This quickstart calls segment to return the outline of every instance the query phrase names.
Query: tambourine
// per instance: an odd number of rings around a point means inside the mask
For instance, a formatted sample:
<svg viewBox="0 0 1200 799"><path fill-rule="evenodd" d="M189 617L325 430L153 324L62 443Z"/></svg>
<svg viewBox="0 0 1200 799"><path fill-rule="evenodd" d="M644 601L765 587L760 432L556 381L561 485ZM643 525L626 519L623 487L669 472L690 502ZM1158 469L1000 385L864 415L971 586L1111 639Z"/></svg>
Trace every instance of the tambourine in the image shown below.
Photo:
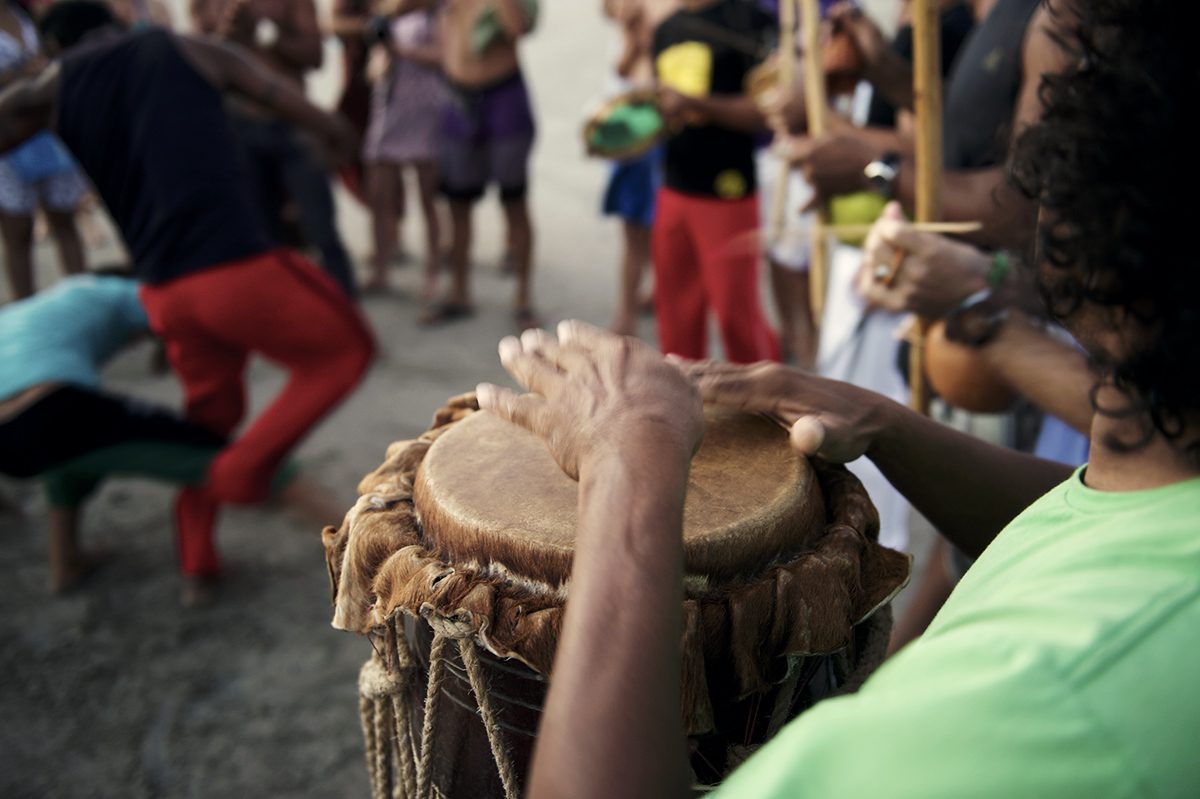
<svg viewBox="0 0 1200 799"><path fill-rule="evenodd" d="M654 91L646 89L638 89L617 96L604 103L584 124L582 135L586 151L591 156L613 160L629 160L637 158L651 150L659 143L666 133L666 126L663 118L657 107Z"/></svg>

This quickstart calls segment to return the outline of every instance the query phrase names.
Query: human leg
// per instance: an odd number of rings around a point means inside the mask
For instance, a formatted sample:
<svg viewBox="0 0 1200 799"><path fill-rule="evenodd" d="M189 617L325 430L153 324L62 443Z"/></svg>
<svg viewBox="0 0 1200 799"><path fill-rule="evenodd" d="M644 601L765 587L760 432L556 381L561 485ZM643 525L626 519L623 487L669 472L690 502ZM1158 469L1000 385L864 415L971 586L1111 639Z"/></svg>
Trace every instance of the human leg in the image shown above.
<svg viewBox="0 0 1200 799"><path fill-rule="evenodd" d="M287 134L292 140L290 154L283 162L283 175L289 196L297 205L306 235L320 253L323 267L351 298L356 298L358 291L353 269L337 228L336 211L333 198L330 174L319 161L310 145L288 130Z"/></svg>
<svg viewBox="0 0 1200 799"><path fill-rule="evenodd" d="M435 294L441 264L441 210L437 199L438 170L436 162L430 161L415 162L413 167L416 172L426 240L426 262L424 283L421 293L422 302L430 302Z"/></svg>
<svg viewBox="0 0 1200 799"><path fill-rule="evenodd" d="M657 193L660 155L657 149L635 161L618 164L613 168L603 201L604 214L622 219L623 247L617 306L611 330L626 335L633 335L642 303L640 288L646 269L650 262L650 242L655 210L655 197Z"/></svg>
<svg viewBox="0 0 1200 799"><path fill-rule="evenodd" d="M398 186L400 169L398 165L380 161L366 163L366 179L367 197L371 207L374 250L372 257L372 275L366 286L371 289L382 289L388 287L388 269L398 246L397 231L400 218L396 200L402 193Z"/></svg>
<svg viewBox="0 0 1200 799"><path fill-rule="evenodd" d="M470 254L473 234L472 223L474 202L451 199L449 203L451 226L451 240L448 256L448 263L450 274L450 288L441 302L428 308L421 318L421 323L429 325L437 324L473 313L470 291Z"/></svg>
<svg viewBox="0 0 1200 799"><path fill-rule="evenodd" d="M519 325L532 326L533 319L532 314L532 270L533 230L526 198L521 196L507 199L502 202L508 233L508 240L517 284L514 299L514 310L517 315Z"/></svg>
<svg viewBox="0 0 1200 799"><path fill-rule="evenodd" d="M46 213L51 232L56 244L63 270L67 274L82 274L86 268L85 254L81 237L77 224L74 211L52 211L47 209Z"/></svg>
<svg viewBox="0 0 1200 799"><path fill-rule="evenodd" d="M34 292L32 259L33 237L33 217L29 215L22 215L0 212L0 236L2 236L5 260L5 269L9 285L10 299L17 300L31 296Z"/></svg>
<svg viewBox="0 0 1200 799"><path fill-rule="evenodd" d="M688 223L689 198L663 188L659 194L655 221L651 237L652 258L656 284L656 310L660 348L663 352L693 359L704 358L707 352L707 302L698 262L698 255Z"/></svg>
<svg viewBox="0 0 1200 799"><path fill-rule="evenodd" d="M490 177L498 185L506 224L506 241L507 253L516 282L514 305L518 326L523 327L536 325L532 310L532 285L534 232L528 202L528 164L535 137L532 115L524 87L521 83L518 88L495 90L497 96L489 98L487 111L489 138L487 143Z"/></svg>
<svg viewBox="0 0 1200 799"><path fill-rule="evenodd" d="M52 235L55 241L64 274L80 274L86 270L86 257L80 233L76 221L76 216L87 188L85 180L80 172L74 168L51 176L42 181L38 188Z"/></svg>
<svg viewBox="0 0 1200 799"><path fill-rule="evenodd" d="M768 258L772 292L780 322L780 337L783 348L795 361L796 365L810 371L815 363L816 335L810 310L808 273L779 263L774 258Z"/></svg>
<svg viewBox="0 0 1200 799"><path fill-rule="evenodd" d="M633 221L626 221L622 224L624 247L622 258L618 304L611 328L614 332L624 335L635 335L640 303L640 289L645 273L650 262L651 236L651 229Z"/></svg>
<svg viewBox="0 0 1200 799"><path fill-rule="evenodd" d="M733 362L745 363L779 359L778 340L766 321L761 305L758 280L759 252L757 244L742 244L755 241L758 224L758 199L753 196L735 201L708 199L694 201L695 208L690 220L692 233L696 240L705 291L714 310L722 337L726 358Z"/></svg>
<svg viewBox="0 0 1200 799"><path fill-rule="evenodd" d="M248 429L215 457L203 486L182 490L175 510L184 573L197 576L214 575L220 566L210 537L220 502L257 502L268 494L270 481L288 451L359 382L374 348L365 322L329 277L292 253L277 251L258 258L182 278L163 286L143 289L144 301L156 330L162 327L184 340L183 346L168 347L189 398L222 394L214 384L232 381L230 364L191 354L188 343L203 353L207 337L209 350L246 353L258 351L290 372L284 388ZM240 372L236 384L240 395Z"/></svg>
<svg viewBox="0 0 1200 799"><path fill-rule="evenodd" d="M422 324L437 324L471 312L471 299L469 287L470 255L473 234L472 219L474 205L483 196L488 179L487 151L479 137L479 120L472 110L451 102L444 111L440 145L439 174L439 189L449 204L451 225L448 263L450 270L450 288L440 305L431 306L421 318Z"/></svg>

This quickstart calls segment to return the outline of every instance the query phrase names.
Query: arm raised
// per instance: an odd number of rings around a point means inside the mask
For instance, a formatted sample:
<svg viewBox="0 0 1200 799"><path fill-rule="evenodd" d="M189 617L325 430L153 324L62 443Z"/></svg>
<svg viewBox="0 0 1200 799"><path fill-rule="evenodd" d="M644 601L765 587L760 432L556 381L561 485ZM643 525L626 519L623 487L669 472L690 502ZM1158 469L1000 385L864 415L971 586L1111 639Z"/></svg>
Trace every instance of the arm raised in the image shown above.
<svg viewBox="0 0 1200 799"><path fill-rule="evenodd" d="M357 148L357 138L350 124L341 116L323 111L308 101L300 90L288 81L249 58L240 46L207 38L179 37L182 49L191 64L220 91L248 99L270 110L281 119L313 133L328 143L333 151L343 157L349 157Z"/></svg>

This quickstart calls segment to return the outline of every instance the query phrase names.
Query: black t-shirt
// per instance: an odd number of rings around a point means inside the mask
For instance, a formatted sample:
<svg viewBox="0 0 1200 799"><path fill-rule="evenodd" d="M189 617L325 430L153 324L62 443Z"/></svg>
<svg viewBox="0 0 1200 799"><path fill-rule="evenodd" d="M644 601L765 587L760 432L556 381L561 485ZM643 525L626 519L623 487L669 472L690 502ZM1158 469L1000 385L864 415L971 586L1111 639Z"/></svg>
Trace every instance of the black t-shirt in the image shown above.
<svg viewBox="0 0 1200 799"><path fill-rule="evenodd" d="M1004 163L1008 151L1014 116L1023 78L1023 51L1026 31L1041 0L998 0L986 18L977 25L962 48L945 89L944 122L944 167L949 170L967 170L993 168Z"/></svg>
<svg viewBox="0 0 1200 799"><path fill-rule="evenodd" d="M661 84L689 96L742 95L747 73L769 53L777 36L776 20L749 0L720 0L713 5L698 11L681 10L664 20L655 31L653 46L656 76ZM687 127L667 140L664 161L664 182L667 188L686 194L740 200L756 191L754 152L755 139L752 135L711 125Z"/></svg>
<svg viewBox="0 0 1200 799"><path fill-rule="evenodd" d="M974 27L973 13L967 5L959 4L942 11L939 18L940 53L941 59L940 69L943 78L949 75L953 64L966 39ZM867 119L867 125L881 127L894 127L896 123L896 109L878 92L873 92ZM897 33L891 45L892 49L907 62L911 63L913 59L913 34L911 25L905 25Z"/></svg>
<svg viewBox="0 0 1200 799"><path fill-rule="evenodd" d="M213 266L254 257L272 248L259 210L252 201L244 165L232 137L221 94L184 59L172 34L153 28L79 48L63 58L58 133L89 177L114 219L130 251L137 277L148 284L158 284Z"/></svg>

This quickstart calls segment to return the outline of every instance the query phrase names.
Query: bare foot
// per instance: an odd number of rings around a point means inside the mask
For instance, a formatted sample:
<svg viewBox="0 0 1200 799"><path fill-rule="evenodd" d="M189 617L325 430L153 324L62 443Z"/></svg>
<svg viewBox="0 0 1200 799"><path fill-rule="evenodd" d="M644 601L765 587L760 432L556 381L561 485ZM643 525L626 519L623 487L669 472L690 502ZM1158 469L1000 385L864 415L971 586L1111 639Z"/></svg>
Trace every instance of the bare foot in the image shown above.
<svg viewBox="0 0 1200 799"><path fill-rule="evenodd" d="M77 587L86 581L107 559L107 553L100 551L81 552L57 569L52 569L50 584L50 592L56 594L63 594Z"/></svg>
<svg viewBox="0 0 1200 799"><path fill-rule="evenodd" d="M385 272L384 274L374 274L363 284L362 293L368 295L377 295L389 293L391 289L390 282Z"/></svg>
<svg viewBox="0 0 1200 799"><path fill-rule="evenodd" d="M214 575L184 575L182 579L181 594L180 598L182 606L186 608L197 608L211 605L215 600L218 577Z"/></svg>
<svg viewBox="0 0 1200 799"><path fill-rule="evenodd" d="M526 307L514 309L514 321L518 332L523 332L528 329L537 328L541 326L540 321L535 311L531 308Z"/></svg>
<svg viewBox="0 0 1200 799"><path fill-rule="evenodd" d="M437 275L426 277L419 295L419 301L424 306L432 305L438 293L438 289L439 281Z"/></svg>

